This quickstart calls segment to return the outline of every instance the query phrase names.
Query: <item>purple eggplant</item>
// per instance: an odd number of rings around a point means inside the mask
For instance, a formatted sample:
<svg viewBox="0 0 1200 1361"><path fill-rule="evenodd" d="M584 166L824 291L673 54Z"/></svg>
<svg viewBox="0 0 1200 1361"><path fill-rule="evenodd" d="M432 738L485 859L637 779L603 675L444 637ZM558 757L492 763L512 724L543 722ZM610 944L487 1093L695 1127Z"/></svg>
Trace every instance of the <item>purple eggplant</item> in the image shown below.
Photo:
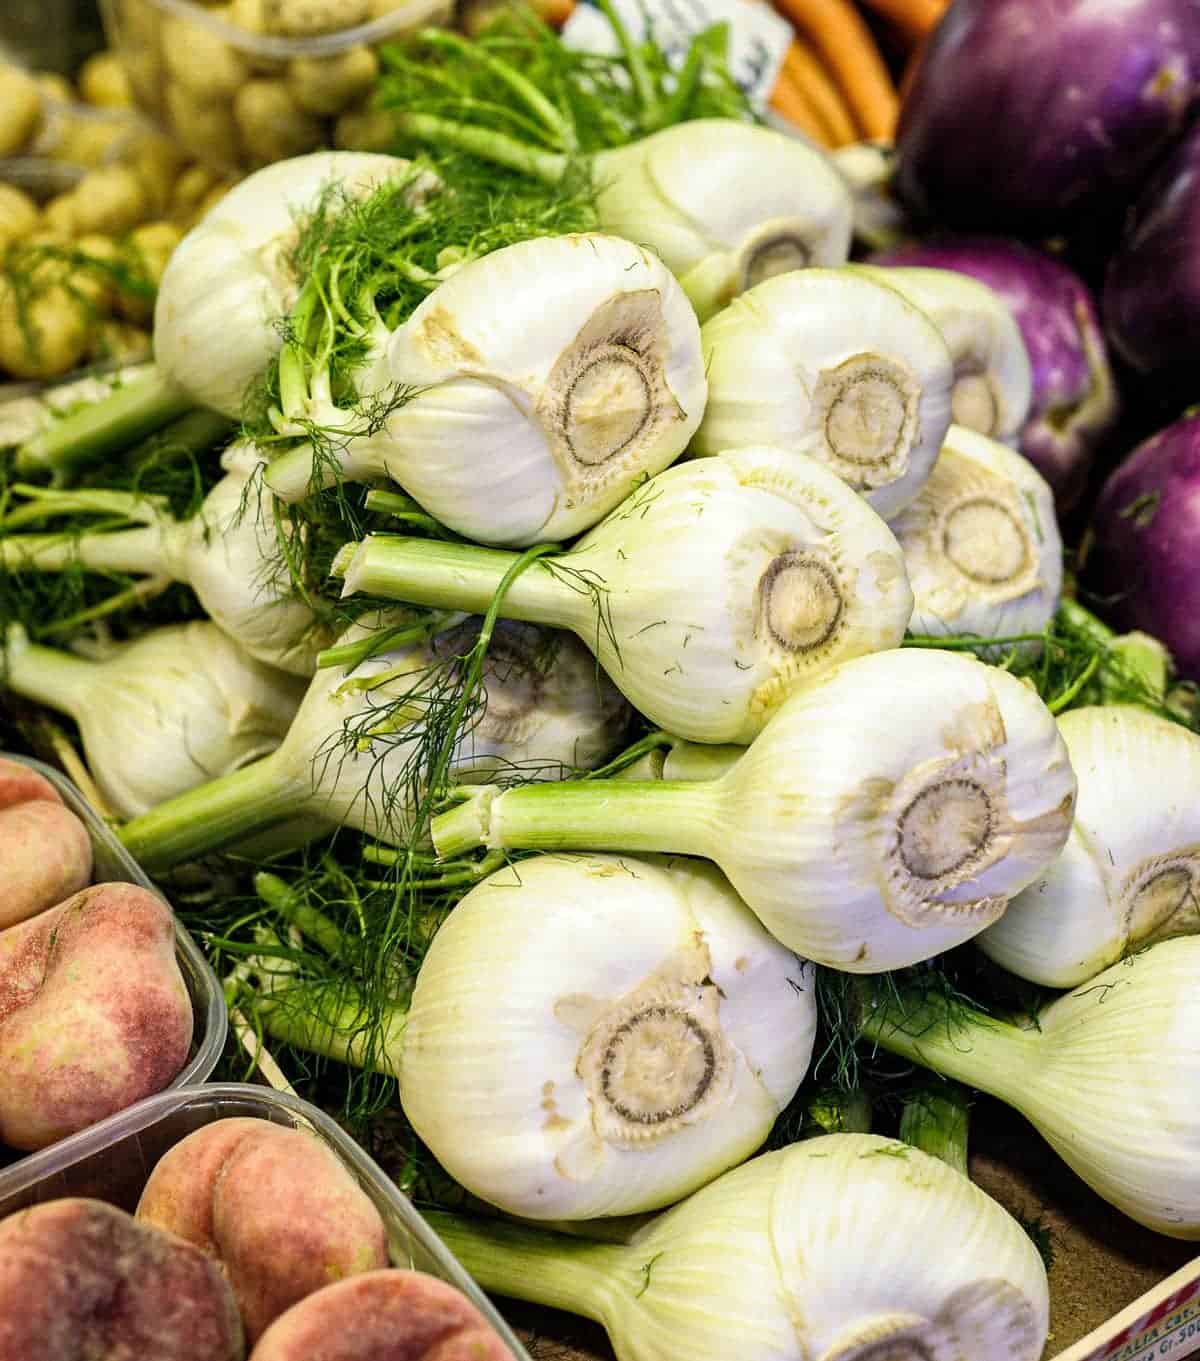
<svg viewBox="0 0 1200 1361"><path fill-rule="evenodd" d="M1088 587L1108 602L1104 612L1120 627L1140 629L1158 638L1172 653L1181 677L1200 681L1200 415L1190 413L1137 447L1110 475L1101 492L1093 517L1093 542L1087 555Z"/></svg>
<svg viewBox="0 0 1200 1361"><path fill-rule="evenodd" d="M1200 90L1200 0L955 0L924 50L902 106L897 135L897 192L913 211L955 229L1035 235L1063 231L1095 207L1107 207L1141 182L1156 157L1180 132Z"/></svg>
<svg viewBox="0 0 1200 1361"><path fill-rule="evenodd" d="M1105 325L1113 346L1132 367L1143 374L1176 371L1185 366L1194 372L1200 344L1200 127L1197 123L1152 178L1133 209L1122 245L1110 263L1102 300Z"/></svg>
<svg viewBox="0 0 1200 1361"><path fill-rule="evenodd" d="M900 246L872 257L874 263L951 269L967 274L989 286L1005 300L1015 316L1030 357L1033 374L1033 401L1017 445L1051 485L1060 514L1072 508L1084 490L1094 451L1115 424L1118 413L1117 392L1093 300L1087 286L1071 269L1047 254L1013 241L986 237L967 237Z"/></svg>

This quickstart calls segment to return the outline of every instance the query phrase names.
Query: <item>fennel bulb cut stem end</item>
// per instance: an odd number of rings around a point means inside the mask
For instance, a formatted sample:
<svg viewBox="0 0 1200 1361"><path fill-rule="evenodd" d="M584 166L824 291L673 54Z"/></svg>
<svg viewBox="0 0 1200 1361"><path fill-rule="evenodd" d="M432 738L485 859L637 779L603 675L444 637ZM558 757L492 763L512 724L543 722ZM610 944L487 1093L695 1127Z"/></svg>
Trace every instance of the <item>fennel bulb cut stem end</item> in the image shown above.
<svg viewBox="0 0 1200 1361"><path fill-rule="evenodd" d="M124 846L152 875L222 848L246 836L286 820L304 807L308 787L289 778L272 755L200 786L157 807L125 824L118 832Z"/></svg>
<svg viewBox="0 0 1200 1361"><path fill-rule="evenodd" d="M542 151L515 138L487 128L430 115L408 112L395 112L393 116L397 132L421 142L436 146L449 146L553 185L561 180L568 166L567 156L558 153Z"/></svg>
<svg viewBox="0 0 1200 1361"><path fill-rule="evenodd" d="M502 791L490 786L471 791L469 798L431 821L431 837L440 856L448 858L482 844L491 849L569 850L575 849L681 853L707 857L715 835L711 781L683 782L611 782L600 780L537 784Z"/></svg>
<svg viewBox="0 0 1200 1361"><path fill-rule="evenodd" d="M29 473L50 469L62 479L158 430L195 407L195 402L156 370L152 370L145 378L117 389L103 400L83 407L24 444L16 453L18 471Z"/></svg>
<svg viewBox="0 0 1200 1361"><path fill-rule="evenodd" d="M348 545L339 553L333 568L344 576L343 597L361 592L418 605L486 614L510 569L518 562L520 555L509 551L441 541L370 535L358 545ZM533 562L505 585L499 613L501 617L562 627L578 624L594 629L596 621L589 597L560 582L543 564Z"/></svg>
<svg viewBox="0 0 1200 1361"><path fill-rule="evenodd" d="M473 1219L441 1211L426 1211L424 1217L455 1257L485 1290L567 1311L604 1323L610 1284L625 1274L629 1264L629 1251L626 1245L590 1241L565 1234L557 1234L500 1220Z"/></svg>

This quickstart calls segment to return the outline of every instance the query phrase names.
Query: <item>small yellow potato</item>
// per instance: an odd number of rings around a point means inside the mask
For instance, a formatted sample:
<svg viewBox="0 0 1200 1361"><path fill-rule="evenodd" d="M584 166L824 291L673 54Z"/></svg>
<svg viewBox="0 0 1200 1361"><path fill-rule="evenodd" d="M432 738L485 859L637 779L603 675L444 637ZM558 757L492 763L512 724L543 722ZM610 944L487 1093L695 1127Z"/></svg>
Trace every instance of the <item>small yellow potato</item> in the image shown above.
<svg viewBox="0 0 1200 1361"><path fill-rule="evenodd" d="M197 206L193 222L198 222L203 219L214 206L223 199L234 186L237 181L233 179L224 179L212 187Z"/></svg>
<svg viewBox="0 0 1200 1361"><path fill-rule="evenodd" d="M71 193L77 204L76 211L77 230L81 233L121 234L144 221L148 210L147 194L138 177L132 169L123 165L109 165L90 170Z"/></svg>
<svg viewBox="0 0 1200 1361"><path fill-rule="evenodd" d="M146 132L137 138L123 158L138 177L146 193L149 210L156 214L164 213L169 207L175 182L185 162L185 157L173 140L156 132Z"/></svg>
<svg viewBox="0 0 1200 1361"><path fill-rule="evenodd" d="M241 162L241 150L237 125L228 100L213 103L201 100L192 92L180 85L168 82L165 99L169 123L180 145L197 159L233 167Z"/></svg>
<svg viewBox="0 0 1200 1361"><path fill-rule="evenodd" d="M130 263L130 269L140 282L156 290L170 256L183 236L177 225L164 221L155 221L136 228L128 237L125 254ZM126 288L118 291L117 310L127 321L146 326L151 325L154 309L154 297L147 293Z"/></svg>
<svg viewBox="0 0 1200 1361"><path fill-rule="evenodd" d="M117 109L129 109L135 104L128 76L117 54L111 51L102 51L91 56L84 62L79 72L77 81L81 96L85 102L98 107Z"/></svg>
<svg viewBox="0 0 1200 1361"><path fill-rule="evenodd" d="M391 116L385 111L362 107L349 110L339 117L335 126L333 142L336 149L358 151L387 153L391 152L396 141L396 133Z"/></svg>
<svg viewBox="0 0 1200 1361"><path fill-rule="evenodd" d="M324 128L319 120L299 107L281 80L257 79L246 83L234 98L234 117L249 158L255 165L264 165L316 150L324 142Z"/></svg>
<svg viewBox="0 0 1200 1361"><path fill-rule="evenodd" d="M0 276L0 368L17 378L44 379L61 375L78 366L86 352L89 336L89 319L86 307L60 284L32 288L22 287L12 275Z"/></svg>
<svg viewBox="0 0 1200 1361"><path fill-rule="evenodd" d="M372 90L379 73L379 62L373 51L360 43L334 56L319 58L295 58L288 65L286 80L287 88L298 105L307 112L319 115L338 115Z"/></svg>
<svg viewBox="0 0 1200 1361"><path fill-rule="evenodd" d="M38 226L39 214L37 206L31 197L15 186L0 181L0 253L4 252L10 244L30 234Z"/></svg>
<svg viewBox="0 0 1200 1361"><path fill-rule="evenodd" d="M54 118L39 146L51 159L92 168L99 167L121 158L122 151L133 141L136 125L115 114L108 117L87 117L69 114Z"/></svg>
<svg viewBox="0 0 1200 1361"><path fill-rule="evenodd" d="M35 74L34 79L44 99L59 103L75 103L76 94L70 82L62 75L52 72L44 72Z"/></svg>
<svg viewBox="0 0 1200 1361"><path fill-rule="evenodd" d="M248 77L247 68L235 49L218 34L201 24L181 18L169 18L163 24L162 49L168 80L192 93L198 99L211 102L232 97ZM216 17L222 17L224 11L215 9L210 12Z"/></svg>
<svg viewBox="0 0 1200 1361"><path fill-rule="evenodd" d="M115 270L119 267L122 253L117 243L112 237L97 233L88 233L76 238L72 253L79 262L73 269L71 279L72 286L83 291L98 312L108 315L116 308L118 297L118 286Z"/></svg>
<svg viewBox="0 0 1200 1361"><path fill-rule="evenodd" d="M180 219L188 218L200 203L221 178L217 171L203 164L189 164L181 171L172 186L169 206L173 216Z"/></svg>
<svg viewBox="0 0 1200 1361"><path fill-rule="evenodd" d="M93 327L86 356L89 363L104 362L136 363L148 359L152 352L152 340L150 332L126 322L108 318Z"/></svg>
<svg viewBox="0 0 1200 1361"><path fill-rule="evenodd" d="M268 33L266 9L269 0L232 0L224 14L228 22L251 35L263 35ZM285 71L287 64L286 60L259 54L247 47L240 49L241 58L252 71L258 74L279 75Z"/></svg>
<svg viewBox="0 0 1200 1361"><path fill-rule="evenodd" d="M148 46L130 45L123 50L121 59L133 92L141 108L154 112L161 111L163 104L163 93L162 89L163 69L157 50Z"/></svg>
<svg viewBox="0 0 1200 1361"><path fill-rule="evenodd" d="M57 235L71 237L78 233L78 205L74 192L68 192L56 196L45 203L42 210L42 226Z"/></svg>
<svg viewBox="0 0 1200 1361"><path fill-rule="evenodd" d="M301 37L340 31L354 27L366 21L369 15L369 0L265 0L264 11L268 31L282 35Z"/></svg>
<svg viewBox="0 0 1200 1361"><path fill-rule="evenodd" d="M42 94L36 80L20 68L9 63L0 63L0 156L12 156L23 150L37 131L42 117Z"/></svg>

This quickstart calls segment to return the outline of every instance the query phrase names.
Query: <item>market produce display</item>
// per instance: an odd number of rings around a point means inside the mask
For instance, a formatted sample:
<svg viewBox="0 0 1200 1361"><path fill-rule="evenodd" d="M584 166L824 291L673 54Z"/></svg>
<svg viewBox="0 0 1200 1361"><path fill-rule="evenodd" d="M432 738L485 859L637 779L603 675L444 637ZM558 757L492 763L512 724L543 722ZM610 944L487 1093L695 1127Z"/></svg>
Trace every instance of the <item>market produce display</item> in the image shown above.
<svg viewBox="0 0 1200 1361"><path fill-rule="evenodd" d="M1169 1238L1199 1240L1200 654L1193 309L1200 0L777 1L795 36L771 81L746 82L737 20L670 31L602 0L607 47L508 7L450 16L347 1L192 7L109 0L112 58L92 63L80 85L111 109L135 100L223 177L189 218L116 156L51 207L7 200L9 305L32 378L78 367L98 309L153 328L153 359L0 406L0 690L17 746L59 751L137 860L159 879L220 974L241 1045L389 1152L388 1169L482 1286L600 1322L618 1361L817 1357L824 1361L1040 1361L1052 1330L1044 1246L970 1179L973 1092L1007 1102L1117 1214ZM0 777L0 1138L14 1153L43 1147L166 1084L185 1060L191 1021L163 902L129 884L90 886L90 844L55 795L18 767ZM510 1355L463 1297L395 1266L378 1212L326 1147L298 1131L243 1118L206 1125L161 1158L124 1233L170 1231L217 1260L241 1329L213 1355L269 1361ZM39 135L46 91L20 71L12 81L13 146ZM118 171L159 207L148 224L120 196ZM81 1200L50 1236L100 1220Z"/></svg>

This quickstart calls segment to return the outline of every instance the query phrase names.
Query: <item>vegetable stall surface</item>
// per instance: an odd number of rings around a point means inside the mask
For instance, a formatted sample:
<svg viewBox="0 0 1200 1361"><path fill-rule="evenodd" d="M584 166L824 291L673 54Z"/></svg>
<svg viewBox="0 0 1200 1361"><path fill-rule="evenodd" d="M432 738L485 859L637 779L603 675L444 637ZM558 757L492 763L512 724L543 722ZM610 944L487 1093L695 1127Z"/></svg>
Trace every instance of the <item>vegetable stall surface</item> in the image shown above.
<svg viewBox="0 0 1200 1361"><path fill-rule="evenodd" d="M621 1243L587 1242L520 1226L435 1212L429 1220L463 1264L489 1289L587 1315L606 1328L619 1361L765 1361L800 1355L820 1356L825 1361L860 1361L868 1357L1038 1361L1048 1334L1048 1299L1045 1269L1030 1238L999 1205L948 1164L889 1138L848 1133L811 1139L753 1159L702 1189Z"/></svg>
<svg viewBox="0 0 1200 1361"><path fill-rule="evenodd" d="M81 745L107 805L122 818L132 818L183 792L273 751L285 735L305 689L301 681L251 660L214 623L193 622L150 630L114 648L111 655L91 660L31 643L20 626L12 625L4 639L4 683L9 690L71 715L79 726Z"/></svg>
<svg viewBox="0 0 1200 1361"><path fill-rule="evenodd" d="M1017 439L1017 446L1053 487L1060 512L1069 511L1083 494L1095 451L1110 433L1118 416L1119 400L1096 305L1089 287L1062 259L1016 241L990 236L941 237L891 247L871 258L881 265L957 270L989 286L1007 304L1017 322L1031 362L1033 390L1030 410Z"/></svg>
<svg viewBox="0 0 1200 1361"><path fill-rule="evenodd" d="M813 269L781 274L752 287L702 327L709 399L691 452L706 455L753 445L771 445L824 462L886 519L914 499L931 470L949 426L955 377L952 357L936 325L901 293L854 269Z"/></svg>
<svg viewBox="0 0 1200 1361"><path fill-rule="evenodd" d="M1143 629L1165 643L1184 677L1200 680L1200 584L1195 569L1196 550L1200 542L1200 501L1194 492L1200 477L1200 414L1186 414L1138 446L1110 473L1099 494L1092 521L1093 539L1086 562L1086 580L1105 605L1107 613L1119 626Z"/></svg>
<svg viewBox="0 0 1200 1361"><path fill-rule="evenodd" d="M240 1361L244 1356L242 1328L232 1294L216 1264L198 1248L137 1220L121 1209L97 1199L74 1197L51 1200L0 1219L0 1361L81 1361L85 1357L137 1357L141 1361Z"/></svg>
<svg viewBox="0 0 1200 1361"><path fill-rule="evenodd" d="M503 615L569 628L594 651L604 670L638 710L683 736L711 742L749 742L789 692L849 658L900 644L913 604L899 544L869 506L819 463L764 446L678 464L652 478L566 553L545 556L508 581L518 555L473 546L374 535L345 549L332 570L344 576L346 595L360 592L444 608L487 609L506 581L497 609Z"/></svg>
<svg viewBox="0 0 1200 1361"><path fill-rule="evenodd" d="M865 1008L862 1033L871 1041L910 1060L996 1096L1022 1112L1073 1170L1105 1199L1139 1223L1167 1236L1200 1239L1199 1104L1195 1099L1200 1073L1195 1038L1200 1023L1194 977L1200 954L1200 938L1188 936L1160 942L1102 971L1076 990L1060 996L1036 1014L1036 1027L1016 1025L919 996Z"/></svg>
<svg viewBox="0 0 1200 1361"><path fill-rule="evenodd" d="M1200 897L1196 894L1200 867L1200 735L1145 710L1129 705L1089 706L1063 714L1058 722L1079 782L1076 820L1066 846L1044 875L1015 897L1003 918L977 940L985 954L1015 975L1055 988L1079 987L1124 956L1170 936L1200 932Z"/></svg>
<svg viewBox="0 0 1200 1361"><path fill-rule="evenodd" d="M1043 236L1077 224L1088 213L1114 206L1145 177L1158 154L1182 131L1200 83L1200 9L1195 0L956 0L922 51L904 101L896 134L897 188L902 200L942 227Z"/></svg>
<svg viewBox="0 0 1200 1361"><path fill-rule="evenodd" d="M157 896L133 884L111 883L86 888L65 901L0 932L0 1142L22 1150L39 1149L166 1087L186 1062L193 1033L193 1013L176 957L174 922L170 909Z"/></svg>
<svg viewBox="0 0 1200 1361"><path fill-rule="evenodd" d="M915 599L910 631L921 636L970 635L980 638L1036 637L1050 625L1059 604L1063 573L1063 549L1050 488L1028 461L1002 443L957 425L952 425L931 475L915 500L889 522L904 552L906 569Z"/></svg>
<svg viewBox="0 0 1200 1361"><path fill-rule="evenodd" d="M0 758L0 930L22 922L63 901L89 884L93 866L92 846L86 827L65 804L53 785L41 775L17 763Z"/></svg>
<svg viewBox="0 0 1200 1361"><path fill-rule="evenodd" d="M411 394L374 434L350 435L324 453L304 444L274 459L264 477L274 494L292 502L339 476L357 480L388 475L449 529L485 542L522 545L577 535L623 501L636 478L661 471L683 451L703 414L706 390L697 319L674 278L654 254L614 236L584 234L526 240L464 265L434 291L388 339L377 389L385 384ZM308 418L336 429L335 421L314 412Z"/></svg>
<svg viewBox="0 0 1200 1361"><path fill-rule="evenodd" d="M1072 822L1076 781L1052 716L1033 690L1003 671L957 653L901 648L849 661L787 697L743 757L720 779L673 783L575 781L537 788L484 788L432 822L433 842L444 856L478 845L535 849L582 847L695 854L713 859L774 936L806 957L851 973L876 973L924 960L971 938L1002 915L1008 898L1032 881L1062 849Z"/></svg>
<svg viewBox="0 0 1200 1361"><path fill-rule="evenodd" d="M171 1148L156 1164L139 1200L135 1218L194 1244L218 1262L231 1286L250 1347L282 1313L329 1282L388 1265L386 1231L378 1210L334 1152L312 1135L253 1118L230 1118L204 1126Z"/></svg>

